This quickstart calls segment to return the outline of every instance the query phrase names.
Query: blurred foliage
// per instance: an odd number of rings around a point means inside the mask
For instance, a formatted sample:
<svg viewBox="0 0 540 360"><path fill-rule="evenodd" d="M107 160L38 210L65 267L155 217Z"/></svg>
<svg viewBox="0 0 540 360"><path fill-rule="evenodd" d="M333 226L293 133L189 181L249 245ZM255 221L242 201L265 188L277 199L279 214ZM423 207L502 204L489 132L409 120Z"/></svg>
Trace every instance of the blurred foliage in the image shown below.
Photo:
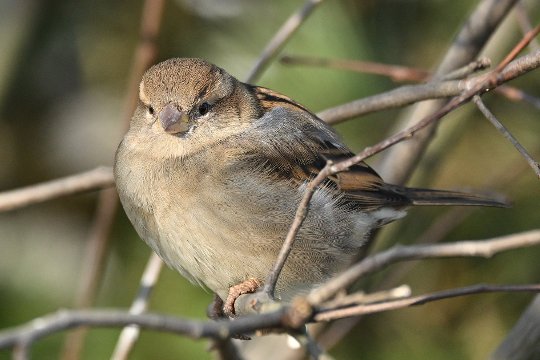
<svg viewBox="0 0 540 360"><path fill-rule="evenodd" d="M0 189L10 189L102 165L110 165L124 127L120 122L129 71L138 36L142 1L3 0L0 4ZM97 195L85 194L0 214L0 328L11 327L57 309L72 306L87 236ZM283 53L366 60L428 68L436 64L473 6L468 0L451 1L389 0L377 1L329 0L322 4L286 47ZM431 146L412 182L419 186L488 188L506 194L515 202L512 210L478 209L446 237L444 241L487 238L538 227L539 181L512 147L470 105L447 116L439 131L440 136ZM419 307L366 317L332 353L339 359L428 359L485 358L512 325L532 296L525 294L494 294L443 301ZM302 1L178 0L167 2L162 33L159 39L160 59L171 57L202 57L221 66L242 80L269 39ZM410 284L416 294L481 282L522 283L539 281L539 248L504 253L491 260L474 259L431 261L419 264L400 282ZM309 67L285 66L275 62L258 83L287 94L315 111L396 87L390 80L376 76ZM149 251L121 212L116 222L107 270L96 306L127 308L136 290ZM167 269L158 283L151 305L151 310L202 319L212 295L186 282L181 276ZM210 359L206 341L195 341L168 334L143 332L131 359ZM484 96L488 105L534 155L540 159L538 111L526 103L512 103L496 94ZM399 111L385 111L340 125L337 129L355 152L381 139L392 128ZM447 209L414 209L408 218L387 228L381 247L397 242L411 243ZM84 359L108 358L120 330L91 329L85 348ZM511 15L486 50L496 63L521 35ZM65 335L60 333L37 343L32 350L37 359L57 358ZM539 97L537 71L514 83ZM539 8L531 6L532 23L539 21ZM456 122L466 122L465 130L452 131ZM11 357L9 351L0 351L0 359Z"/></svg>

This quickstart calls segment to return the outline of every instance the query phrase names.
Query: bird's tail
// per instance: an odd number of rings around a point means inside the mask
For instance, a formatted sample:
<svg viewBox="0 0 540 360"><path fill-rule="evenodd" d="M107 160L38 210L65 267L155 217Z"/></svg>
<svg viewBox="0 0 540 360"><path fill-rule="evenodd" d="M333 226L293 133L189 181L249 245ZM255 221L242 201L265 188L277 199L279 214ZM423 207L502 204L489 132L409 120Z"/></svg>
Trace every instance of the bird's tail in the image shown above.
<svg viewBox="0 0 540 360"><path fill-rule="evenodd" d="M438 190L415 188L401 188L400 191L404 195L415 205L453 205L476 206L501 207L510 207L510 203L501 197L497 198L491 198L486 196L461 192L455 191Z"/></svg>

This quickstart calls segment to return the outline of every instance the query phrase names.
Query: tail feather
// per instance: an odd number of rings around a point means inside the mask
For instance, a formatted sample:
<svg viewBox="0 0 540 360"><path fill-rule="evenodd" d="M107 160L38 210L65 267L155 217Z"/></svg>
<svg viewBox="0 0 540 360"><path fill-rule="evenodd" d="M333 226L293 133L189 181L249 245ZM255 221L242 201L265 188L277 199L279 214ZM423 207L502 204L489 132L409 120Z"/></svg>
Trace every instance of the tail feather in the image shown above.
<svg viewBox="0 0 540 360"><path fill-rule="evenodd" d="M509 202L501 198L492 198L480 195L454 191L438 190L415 188L402 188L403 194L415 205L453 205L476 206L501 207L506 208L511 206Z"/></svg>

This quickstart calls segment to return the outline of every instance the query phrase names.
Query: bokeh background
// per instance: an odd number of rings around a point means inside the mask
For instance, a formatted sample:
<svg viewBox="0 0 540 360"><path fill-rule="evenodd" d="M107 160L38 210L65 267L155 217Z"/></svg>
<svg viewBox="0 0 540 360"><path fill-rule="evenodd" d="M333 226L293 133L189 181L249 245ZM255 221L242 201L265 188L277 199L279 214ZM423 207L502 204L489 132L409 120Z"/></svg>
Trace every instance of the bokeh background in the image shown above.
<svg viewBox="0 0 540 360"><path fill-rule="evenodd" d="M114 153L124 130L122 119L128 80L139 31L142 1L0 0L0 190L7 190L82 171L101 165L112 165ZM80 278L85 246L96 205L96 192L59 199L0 214L0 329L8 328L61 308L72 307ZM319 7L283 50L285 54L365 60L433 69L476 2L465 0L450 1L390 0L374 1L328 0ZM506 195L515 203L512 209L476 209L446 236L443 241L489 238L539 227L539 181L514 149L489 124L471 104L445 117L437 139L430 147L411 183L423 187L490 189ZM330 352L338 359L483 359L495 348L532 298L531 294L491 294L443 301L419 307L370 316L361 320L353 332ZM167 1L159 41L159 59L174 57L203 57L243 80L266 43L302 1L200 0ZM416 294L478 283L536 283L540 277L540 248L508 252L489 260L463 259L420 262L405 275L385 283L385 287L408 283ZM397 87L384 77L304 66L289 66L274 62L257 83L286 94L315 111ZM96 307L128 308L136 290L150 250L140 241L121 210L113 227L104 280L99 291ZM188 283L181 276L167 269L163 273L151 301L151 310L202 319L212 295ZM495 93L484 96L486 103L538 160L540 156L540 133L539 110L526 103L510 101ZM131 359L210 359L206 341L196 341L164 333L143 332ZM401 111L393 110L365 116L337 126L348 146L357 151L382 139L392 128ZM384 230L378 248L415 241L449 209L413 209L408 218ZM84 360L109 358L119 333L117 329L91 329L84 348ZM498 62L522 36L514 16L510 14L484 53ZM38 342L32 349L36 359L57 359L66 334L62 333ZM512 83L536 96L540 96L538 71ZM525 4L534 25L540 18L540 7L532 0ZM386 273L371 278L364 286L376 289ZM0 360L12 357L10 351L0 349ZM377 169L377 157L368 161Z"/></svg>

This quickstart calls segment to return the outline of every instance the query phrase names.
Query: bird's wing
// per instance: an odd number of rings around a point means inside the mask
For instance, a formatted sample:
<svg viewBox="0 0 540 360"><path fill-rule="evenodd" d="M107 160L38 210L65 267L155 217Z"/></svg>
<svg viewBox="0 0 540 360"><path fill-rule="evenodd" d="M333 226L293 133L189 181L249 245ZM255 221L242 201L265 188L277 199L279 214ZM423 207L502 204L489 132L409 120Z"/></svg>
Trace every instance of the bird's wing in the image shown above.
<svg viewBox="0 0 540 360"><path fill-rule="evenodd" d="M273 176L295 182L299 186L305 183L316 176L326 164L328 160L336 162L350 157L354 155L340 140L337 134L325 123L307 110L290 99L279 94L263 88L257 88L259 92L258 97L266 107L264 115L254 121L249 133L257 139L250 139L251 150L246 153L252 163L265 166L269 172ZM401 207L410 204L409 199L404 195L394 192L392 188L387 186L376 172L363 161L352 166L347 170L332 176L325 180L323 186L331 189L346 202L353 206L368 210L374 210L383 206Z"/></svg>
<svg viewBox="0 0 540 360"><path fill-rule="evenodd" d="M263 164L269 174L283 180L293 181L300 186L316 176L329 160L336 162L355 156L341 141L333 129L305 108L287 97L265 88L252 87L263 110L263 115L254 121L248 133L253 137L244 148L250 149L248 162L255 166ZM410 205L465 205L507 207L509 203L500 199L453 191L411 188L385 183L375 171L364 162L360 162L339 173L329 177L324 181L323 186L334 191L334 193L353 207L366 211L387 207L399 208Z"/></svg>

